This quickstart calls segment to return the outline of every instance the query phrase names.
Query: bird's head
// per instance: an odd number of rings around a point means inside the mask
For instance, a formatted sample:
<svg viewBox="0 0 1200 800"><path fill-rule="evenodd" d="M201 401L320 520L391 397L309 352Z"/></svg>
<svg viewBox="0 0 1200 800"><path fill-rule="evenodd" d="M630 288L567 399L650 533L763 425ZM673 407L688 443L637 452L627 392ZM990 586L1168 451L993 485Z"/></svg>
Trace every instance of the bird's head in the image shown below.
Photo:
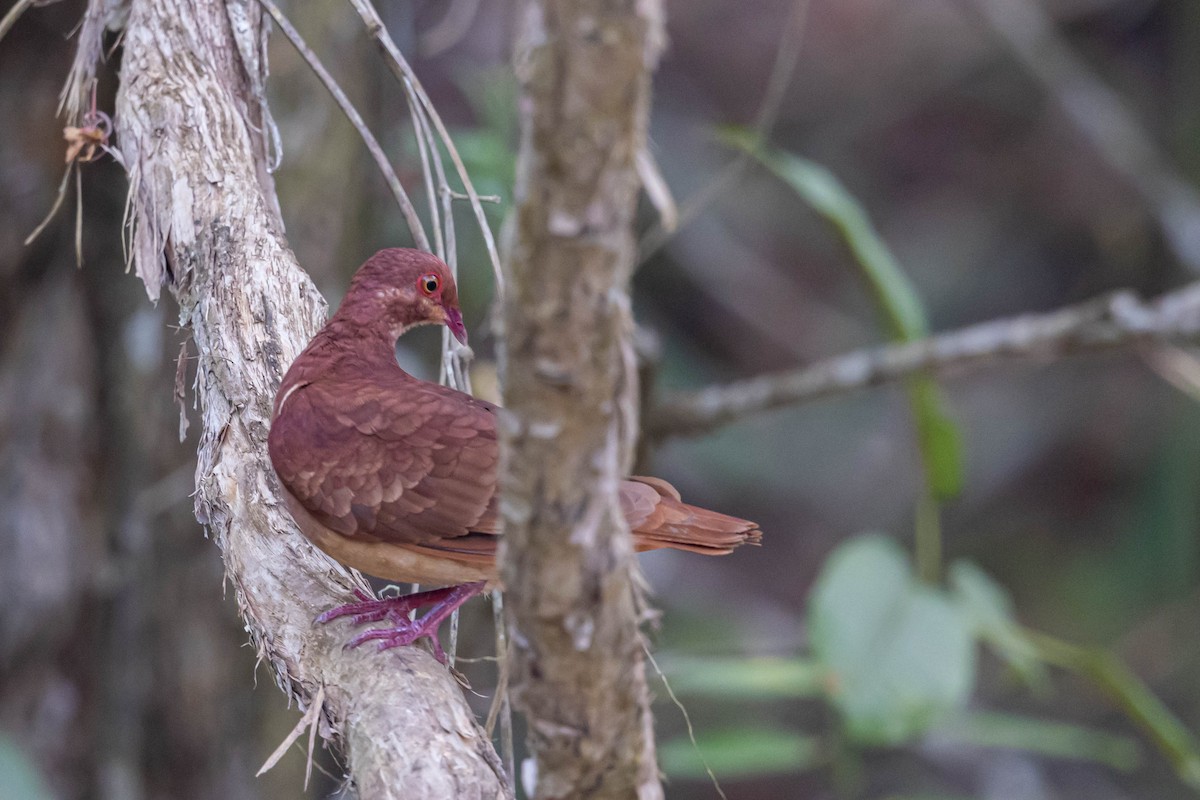
<svg viewBox="0 0 1200 800"><path fill-rule="evenodd" d="M467 333L459 306L456 283L447 265L434 255L422 251L405 248L391 248L379 251L361 266L352 281L339 313L351 315L358 324L387 324L390 333L397 337L409 327L425 324L445 324L462 345L467 345Z"/></svg>

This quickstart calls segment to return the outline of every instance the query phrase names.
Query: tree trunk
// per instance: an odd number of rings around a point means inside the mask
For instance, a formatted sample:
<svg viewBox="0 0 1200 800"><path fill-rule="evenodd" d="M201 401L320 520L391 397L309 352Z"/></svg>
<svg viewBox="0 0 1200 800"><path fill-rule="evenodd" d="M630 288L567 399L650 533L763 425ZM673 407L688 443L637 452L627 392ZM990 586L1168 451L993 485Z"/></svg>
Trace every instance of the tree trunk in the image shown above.
<svg viewBox="0 0 1200 800"><path fill-rule="evenodd" d="M645 142L651 72L662 45L662 11L654 0L530 0L523 5L516 52L522 131L516 192L516 225L504 310L503 512L505 537L502 564L509 613L514 702L528 717L529 743L536 759L536 798L661 798L638 621L640 601L631 539L618 507L617 486L629 467L638 422L628 285L634 258L633 221L638 183L634 158Z"/></svg>
<svg viewBox="0 0 1200 800"><path fill-rule="evenodd" d="M265 449L272 399L282 373L323 320L325 304L286 246L265 158L265 34L260 9L249 0L132 0L128 9L116 123L118 141L131 181L132 258L153 300L165 282L179 302L181 322L190 328L198 352L197 381L203 415L195 503L196 514L218 543L251 639L283 689L304 709L322 687L325 705L319 719L321 734L340 740L347 751L351 779L363 798L490 798L512 796L494 752L448 672L425 652L411 647L381 654L367 648L343 651L347 627L313 625L315 614L344 600L361 580L313 548L297 531L283 504ZM102 27L85 23L80 38L80 79L89 75ZM94 0L88 15L111 20L120 16L108 0ZM85 83L81 79L73 87L74 100Z"/></svg>

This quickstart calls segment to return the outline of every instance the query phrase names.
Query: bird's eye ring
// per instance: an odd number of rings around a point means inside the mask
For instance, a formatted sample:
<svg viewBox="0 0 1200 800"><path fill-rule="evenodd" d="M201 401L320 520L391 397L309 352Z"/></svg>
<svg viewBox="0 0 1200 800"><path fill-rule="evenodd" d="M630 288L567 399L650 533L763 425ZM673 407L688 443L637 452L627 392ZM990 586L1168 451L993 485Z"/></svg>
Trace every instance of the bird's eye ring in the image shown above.
<svg viewBox="0 0 1200 800"><path fill-rule="evenodd" d="M419 283L420 287L425 294L431 296L437 292L440 286L440 282L436 274L428 274L420 278Z"/></svg>

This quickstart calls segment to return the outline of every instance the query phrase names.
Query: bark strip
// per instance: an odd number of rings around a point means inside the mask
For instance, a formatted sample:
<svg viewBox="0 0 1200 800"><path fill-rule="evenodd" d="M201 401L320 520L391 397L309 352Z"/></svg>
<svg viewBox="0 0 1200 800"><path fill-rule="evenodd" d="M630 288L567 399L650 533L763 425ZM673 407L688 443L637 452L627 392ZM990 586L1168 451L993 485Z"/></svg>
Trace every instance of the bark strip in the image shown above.
<svg viewBox="0 0 1200 800"><path fill-rule="evenodd" d="M262 131L269 128L261 92L266 76L263 17L252 0L132 0L126 29L116 121L119 146L130 176L131 256L153 299L164 282L179 302L181 323L191 329L199 355L197 384L204 422L197 468L196 514L222 550L227 574L252 641L282 687L303 709L321 686L326 696L320 731L345 746L351 778L363 798L495 798L512 796L498 761L449 673L421 649L405 648L383 654L365 648L344 652L345 625L314 626L314 615L345 599L360 579L316 550L298 533L282 502L265 450L271 402L282 373L323 320L326 305L288 249L279 219Z"/></svg>
<svg viewBox="0 0 1200 800"><path fill-rule="evenodd" d="M510 628L513 700L528 718L529 741L536 763L536 798L661 798L637 617L636 579L631 540L617 506L617 484L629 467L636 424L636 390L628 286L635 250L631 227L638 186L636 156L645 143L650 77L662 44L662 11L654 0L533 0L523 3L516 50L522 129L516 192L516 227L504 306L503 512L505 537L502 566Z"/></svg>

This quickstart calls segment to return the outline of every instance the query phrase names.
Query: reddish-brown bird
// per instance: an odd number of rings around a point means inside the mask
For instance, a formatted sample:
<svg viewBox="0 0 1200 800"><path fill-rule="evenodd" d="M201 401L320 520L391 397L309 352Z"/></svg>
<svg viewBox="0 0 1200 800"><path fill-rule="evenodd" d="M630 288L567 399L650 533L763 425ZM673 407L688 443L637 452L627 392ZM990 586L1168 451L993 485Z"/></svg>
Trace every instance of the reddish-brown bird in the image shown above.
<svg viewBox="0 0 1200 800"><path fill-rule="evenodd" d="M343 564L388 580L447 586L420 594L348 604L322 614L321 622L350 614L356 624L387 619L393 626L360 634L349 645L378 639L381 648L408 644L428 636L438 657L444 660L436 635L441 620L497 577L495 554L498 534L496 406L453 389L414 378L399 368L395 355L396 338L419 324L445 324L461 343L468 341L453 278L443 261L421 251L397 248L380 251L359 268L339 309L290 367L277 393L269 439L269 456L279 477L290 512L308 539ZM684 504L673 486L657 478L635 477L621 482L620 503L639 552L664 547L722 556L739 545L760 540L755 523ZM433 603L425 617L409 622L409 611Z"/></svg>

